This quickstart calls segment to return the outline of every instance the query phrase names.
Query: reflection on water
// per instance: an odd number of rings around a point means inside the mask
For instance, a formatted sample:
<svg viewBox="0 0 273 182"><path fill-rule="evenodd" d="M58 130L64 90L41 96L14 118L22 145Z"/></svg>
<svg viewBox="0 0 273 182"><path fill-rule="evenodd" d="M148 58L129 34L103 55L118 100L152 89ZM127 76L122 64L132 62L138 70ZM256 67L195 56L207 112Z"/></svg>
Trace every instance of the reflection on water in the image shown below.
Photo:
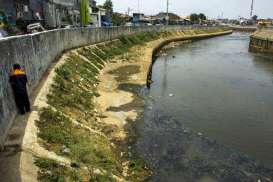
<svg viewBox="0 0 273 182"><path fill-rule="evenodd" d="M249 35L242 33L234 33L233 35L225 36L196 42L172 49L168 51L168 56L159 57L153 68L153 83L150 91L150 95L153 99L147 100L152 110L146 111L143 124L139 126L139 131L141 136L138 143L142 147L148 147L155 144L149 139L151 136L151 131L158 127L154 120L154 112L160 111L160 115L170 116L173 120L210 138L215 139L218 143L236 150L262 161L273 167L273 63L272 56L256 55L248 52ZM164 139L171 143L177 143L180 137L168 135ZM181 128L178 132L184 132ZM168 164L169 168L173 165ZM140 151L145 152L141 148Z"/></svg>

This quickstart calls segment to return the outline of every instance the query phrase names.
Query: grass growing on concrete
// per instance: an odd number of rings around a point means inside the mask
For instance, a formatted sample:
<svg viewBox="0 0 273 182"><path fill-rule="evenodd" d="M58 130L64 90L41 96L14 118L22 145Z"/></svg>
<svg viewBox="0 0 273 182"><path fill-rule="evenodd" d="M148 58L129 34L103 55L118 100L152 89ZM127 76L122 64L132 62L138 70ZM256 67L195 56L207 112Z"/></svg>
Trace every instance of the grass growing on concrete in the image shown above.
<svg viewBox="0 0 273 182"><path fill-rule="evenodd" d="M96 76L103 67L107 61L116 56L122 55L129 51L131 47L137 44L142 44L148 41L158 38L159 34L145 33L145 34L122 37L120 39L95 46L91 46L76 50L78 54L70 53L64 65L60 66L56 71L56 75L48 99L49 107L43 109L40 113L40 118L37 125L40 131L38 135L41 140L41 144L46 148L61 156L67 157L73 162L77 163L81 168L75 169L62 166L53 161L42 159L36 159L36 165L44 171L39 174L39 181L82 181L87 178L90 181L115 181L114 176L122 177L122 168L120 159L119 152L112 148L110 140L102 136L91 132L74 124L71 119L100 131L105 131L107 130L103 124L96 122L96 112L94 111L93 98L97 96L96 87L98 81ZM135 181L129 177L126 177L130 181ZM69 152L63 152L66 148ZM138 167L144 171L144 168ZM84 166L86 170L82 170Z"/></svg>
<svg viewBox="0 0 273 182"><path fill-rule="evenodd" d="M73 124L70 119L59 112L54 110L47 108L42 110L40 115L40 119L37 124L41 131L38 136L44 141L42 143L48 150L56 152L59 155L67 157L80 166L78 167L87 167L87 171L99 170L103 175L107 175L110 177L113 175L119 175L122 168L119 163L117 157L113 151L110 143L107 139L96 134L93 134L88 131ZM69 152L64 153L63 150L65 148L69 149ZM88 173L90 178L95 177L92 173ZM59 178L63 178L65 176L58 176Z"/></svg>

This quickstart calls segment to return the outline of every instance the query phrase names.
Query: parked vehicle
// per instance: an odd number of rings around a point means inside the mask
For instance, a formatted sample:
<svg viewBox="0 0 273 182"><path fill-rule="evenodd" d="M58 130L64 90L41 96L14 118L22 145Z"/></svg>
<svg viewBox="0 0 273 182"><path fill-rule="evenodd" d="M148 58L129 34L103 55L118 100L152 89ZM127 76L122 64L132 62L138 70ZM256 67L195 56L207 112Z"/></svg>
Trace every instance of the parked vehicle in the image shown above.
<svg viewBox="0 0 273 182"><path fill-rule="evenodd" d="M47 30L39 23L35 23L33 24L29 24L27 27L27 33L34 33L41 32Z"/></svg>

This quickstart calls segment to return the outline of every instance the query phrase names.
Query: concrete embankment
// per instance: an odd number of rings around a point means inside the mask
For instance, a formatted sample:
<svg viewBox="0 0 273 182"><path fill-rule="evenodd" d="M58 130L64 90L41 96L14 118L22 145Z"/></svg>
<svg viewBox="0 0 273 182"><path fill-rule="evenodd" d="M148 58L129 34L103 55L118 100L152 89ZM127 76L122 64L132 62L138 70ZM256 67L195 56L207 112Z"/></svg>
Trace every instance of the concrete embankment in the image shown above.
<svg viewBox="0 0 273 182"><path fill-rule="evenodd" d="M55 30L30 35L16 36L0 40L0 55L1 59L0 80L0 146L3 146L4 141L7 137L7 133L17 113L17 110L15 105L11 88L8 81L10 71L13 63L19 63L25 67L29 81L29 91L32 95L34 90L40 82L42 77L46 72L52 62L58 58L64 51L81 46L88 45L111 40L115 39L122 35L129 35L144 32L156 31L179 30L196 29L191 27L171 26L146 26L144 27L124 27L102 28L88 29L90 28L65 29Z"/></svg>
<svg viewBox="0 0 273 182"><path fill-rule="evenodd" d="M273 54L273 28L262 28L253 33L250 37L250 41L249 50L252 52L262 53L266 53Z"/></svg>
<svg viewBox="0 0 273 182"><path fill-rule="evenodd" d="M34 101L33 111L20 121L27 126L22 141L22 150L16 151L21 155L16 155L14 160L11 155L1 159L1 163L12 168L7 167L3 176L7 177L13 173L13 177L20 175L16 179L23 181L57 181L144 181L152 173L148 169L145 162L133 156L131 144L134 140L131 124L138 118L143 106L143 100L129 90L132 85L145 85L154 51L164 43L179 40L183 37L202 38L231 33L225 29L214 28L210 29L161 31L152 31L134 35L122 36L115 40L72 50L62 56L58 62L49 72ZM16 181L8 178L7 181Z"/></svg>
<svg viewBox="0 0 273 182"><path fill-rule="evenodd" d="M255 32L257 30L257 26L229 26L233 31L246 32Z"/></svg>

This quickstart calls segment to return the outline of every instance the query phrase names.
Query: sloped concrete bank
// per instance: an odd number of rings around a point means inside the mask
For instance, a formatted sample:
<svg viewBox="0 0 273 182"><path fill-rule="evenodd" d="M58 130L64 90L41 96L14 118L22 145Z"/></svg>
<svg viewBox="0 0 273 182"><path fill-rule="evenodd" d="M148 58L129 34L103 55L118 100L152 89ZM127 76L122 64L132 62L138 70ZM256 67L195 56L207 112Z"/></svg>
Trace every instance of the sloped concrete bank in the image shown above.
<svg viewBox="0 0 273 182"><path fill-rule="evenodd" d="M33 94L35 87L36 89L46 71L52 62L57 59L64 51L82 46L98 43L115 39L123 35L130 35L143 32L175 30L186 30L192 27L170 26L147 26L139 27L122 27L100 28L85 28L61 29L28 35L10 37L0 40L0 57L1 59L0 63L1 67L0 72L0 147L2 147L4 142L7 137L7 133L14 120L17 113L13 97L13 94L8 81L10 71L13 63L18 63L24 66L29 80L29 92Z"/></svg>
<svg viewBox="0 0 273 182"><path fill-rule="evenodd" d="M144 102L142 98L134 93L128 85L145 85L155 50L164 44L185 38L202 38L227 34L232 32L221 28L209 29L150 32L127 36L122 36L115 40L72 50L62 56L49 72L34 101L33 110L30 115L19 119L26 124L25 134L22 140L21 150L12 152L18 153L13 160L12 156L7 156L8 160L1 160L7 167L5 173L1 173L6 181L44 181L145 181L152 173L145 162L133 155L132 146L134 139L134 134L131 128L132 123L136 121L143 109ZM14 169L18 170L13 173Z"/></svg>

